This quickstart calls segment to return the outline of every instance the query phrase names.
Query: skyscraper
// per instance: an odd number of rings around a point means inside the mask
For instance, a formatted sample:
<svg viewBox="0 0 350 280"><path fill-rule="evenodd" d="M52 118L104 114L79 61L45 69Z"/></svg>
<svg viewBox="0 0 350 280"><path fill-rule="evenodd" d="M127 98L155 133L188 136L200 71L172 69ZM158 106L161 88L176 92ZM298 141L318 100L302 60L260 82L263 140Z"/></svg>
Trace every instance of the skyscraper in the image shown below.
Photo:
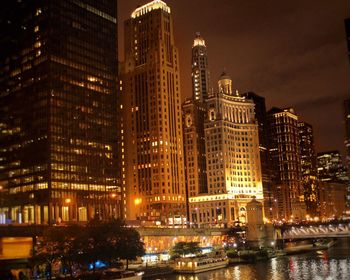
<svg viewBox="0 0 350 280"><path fill-rule="evenodd" d="M257 120L259 133L259 146L261 163L262 175L262 180L264 197L264 201L265 215L269 220L273 219L273 213L274 199L272 191L274 175L271 168L271 159L269 149L268 129L267 114L266 109L265 98L256 94L253 92L248 92L243 94L243 96L253 101L255 105L255 115Z"/></svg>
<svg viewBox="0 0 350 280"><path fill-rule="evenodd" d="M201 226L209 226L217 224L222 225L232 225L237 221L243 223L247 223L247 204L254 197L261 201L263 200L263 196L259 147L258 126L256 122L253 102L242 97L238 92L234 92L232 88L232 79L223 72L218 83L218 91L207 99L207 118L205 122L206 160L208 184L208 193L189 198L189 203L190 221L195 224Z"/></svg>
<svg viewBox="0 0 350 280"><path fill-rule="evenodd" d="M302 180L304 188L306 209L308 214L314 216L318 216L319 200L319 188L317 178L317 174L316 157L314 145L313 127L309 124L305 122L300 121L298 122L299 134L300 150L301 168Z"/></svg>
<svg viewBox="0 0 350 280"><path fill-rule="evenodd" d="M340 152L335 150L336 151L330 151L319 153L317 155L317 168L318 176L319 180L326 182L330 182L347 183L349 182L349 178L347 174L347 168L344 166Z"/></svg>
<svg viewBox="0 0 350 280"><path fill-rule="evenodd" d="M123 91L124 131L126 147L125 160L126 166L123 174L126 197L124 209L128 220L138 220L151 221L156 224L182 224L186 222L186 204L183 149L179 62L179 54L174 42L174 30L170 7L160 0L155 0L138 8L132 12L130 19L125 22L125 61L123 77Z"/></svg>
<svg viewBox="0 0 350 280"><path fill-rule="evenodd" d="M202 102L209 96L210 92L210 72L208 66L208 61L207 50L206 46L205 41L201 35L197 32L192 49L192 81L193 99L198 100Z"/></svg>
<svg viewBox="0 0 350 280"><path fill-rule="evenodd" d="M192 78L193 82L192 87L192 98L185 101L182 108L183 112L184 141L185 161L187 184L187 189L189 197L195 196L202 193L207 193L207 176L205 142L204 125L206 118L206 100L208 96L209 80L209 74L207 53L204 39L197 33L192 49Z"/></svg>
<svg viewBox="0 0 350 280"><path fill-rule="evenodd" d="M296 218L299 219L304 219L305 215L304 192L302 183L300 153L299 133L298 124L298 117L292 108L285 109L273 108L268 112L269 125L270 129L269 136L270 150L274 172L277 176L275 189L274 191L278 212L276 218L281 219L283 218L287 220Z"/></svg>
<svg viewBox="0 0 350 280"><path fill-rule="evenodd" d="M344 200L342 201L338 200L338 205L335 206L342 208L344 203L348 214L350 209L350 183L348 174L346 166L343 164L341 154L337 151L328 151L328 152L317 153L317 164L318 178L321 182L321 186L322 190L325 190L324 193L328 193L335 188L342 192ZM325 206L329 202L323 201L320 209L324 212ZM337 203L335 200L335 205ZM330 213L326 213L327 215Z"/></svg>
<svg viewBox="0 0 350 280"><path fill-rule="evenodd" d="M119 215L120 190L115 151L117 132L115 126L116 120L117 34L117 12L116 1L65 0L55 1L42 0L40 1L4 1L0 14L0 128L0 163L1 183L7 198L1 208L2 221L12 221L18 223L51 223L63 221L85 221L96 215L104 218Z"/></svg>

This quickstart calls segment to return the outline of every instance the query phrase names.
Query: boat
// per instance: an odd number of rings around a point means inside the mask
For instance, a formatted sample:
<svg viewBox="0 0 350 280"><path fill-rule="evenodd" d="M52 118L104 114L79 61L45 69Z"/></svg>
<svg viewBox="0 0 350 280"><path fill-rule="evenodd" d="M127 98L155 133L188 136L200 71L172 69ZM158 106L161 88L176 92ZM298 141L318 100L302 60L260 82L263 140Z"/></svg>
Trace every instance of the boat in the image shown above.
<svg viewBox="0 0 350 280"><path fill-rule="evenodd" d="M180 258L176 260L174 270L178 273L189 273L191 274L204 272L217 269L223 268L227 266L229 262L227 256L220 256L210 257L205 256L201 257L194 257Z"/></svg>
<svg viewBox="0 0 350 280"><path fill-rule="evenodd" d="M337 241L335 240L322 240L324 241L316 242L315 245L320 249L328 249L332 247L336 244Z"/></svg>

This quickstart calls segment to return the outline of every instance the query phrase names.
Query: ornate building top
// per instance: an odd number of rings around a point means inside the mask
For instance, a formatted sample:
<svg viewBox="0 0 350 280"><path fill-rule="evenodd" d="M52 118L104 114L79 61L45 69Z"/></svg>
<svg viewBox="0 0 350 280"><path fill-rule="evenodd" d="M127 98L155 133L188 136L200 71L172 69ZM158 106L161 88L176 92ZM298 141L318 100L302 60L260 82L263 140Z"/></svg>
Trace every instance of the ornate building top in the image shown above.
<svg viewBox="0 0 350 280"><path fill-rule="evenodd" d="M196 38L194 40L193 47L200 46L202 46L206 47L204 38L203 38L199 32L196 33Z"/></svg>
<svg viewBox="0 0 350 280"><path fill-rule="evenodd" d="M135 9L133 13L131 15L132 18L136 18L141 16L153 10L161 9L168 13L172 12L171 11L169 6L164 2L160 0L155 0L153 1L148 3Z"/></svg>

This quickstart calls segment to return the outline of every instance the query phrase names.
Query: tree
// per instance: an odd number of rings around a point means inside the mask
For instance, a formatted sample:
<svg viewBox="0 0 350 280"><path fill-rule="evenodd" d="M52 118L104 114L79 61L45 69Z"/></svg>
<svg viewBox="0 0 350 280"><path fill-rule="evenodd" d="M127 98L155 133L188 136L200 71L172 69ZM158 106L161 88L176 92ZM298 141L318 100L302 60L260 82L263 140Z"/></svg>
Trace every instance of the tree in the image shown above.
<svg viewBox="0 0 350 280"><path fill-rule="evenodd" d="M94 272L97 260L110 265L118 262L122 259L127 261L127 267L129 260L133 260L145 254L144 245L140 238L139 233L134 229L126 227L124 221L113 219L106 221L101 221L95 218L85 226L77 225L72 225L65 227L50 227L44 234L42 240L38 244L37 254L33 258L35 265L46 264L50 275L52 274L52 266L55 262L59 262L72 273L74 265L78 265L81 269L88 269L91 264Z"/></svg>
<svg viewBox="0 0 350 280"><path fill-rule="evenodd" d="M145 253L144 244L141 240L140 235L135 229L131 228L123 228L119 241L116 245L116 249L121 260L126 260L126 269L128 269L128 266L129 260L136 260L138 256L139 257L141 257L146 254Z"/></svg>
<svg viewBox="0 0 350 280"><path fill-rule="evenodd" d="M122 259L127 261L127 267L129 260L135 260L138 256L142 256L145 254L144 245L140 239L140 235L135 229L126 227L124 222L118 219L112 219L107 221L93 220L88 224L84 233L79 239L79 243L77 247L81 247L79 259L81 263L87 265L92 264L94 271L95 269L95 262L100 261L111 265L117 263Z"/></svg>
<svg viewBox="0 0 350 280"><path fill-rule="evenodd" d="M179 242L175 244L175 245L172 249L172 250L171 254L174 256L182 256L184 257L185 255L192 254L197 255L201 253L201 249L199 245L199 242Z"/></svg>
<svg viewBox="0 0 350 280"><path fill-rule="evenodd" d="M67 236L66 234L62 234L62 230L58 228L54 227L49 227L51 228L46 229L43 234L43 238L39 241L38 240L37 249L33 254L32 263L35 268L41 265L45 265L45 272L51 280L52 275L52 267L55 262L60 260L64 252L65 245Z"/></svg>

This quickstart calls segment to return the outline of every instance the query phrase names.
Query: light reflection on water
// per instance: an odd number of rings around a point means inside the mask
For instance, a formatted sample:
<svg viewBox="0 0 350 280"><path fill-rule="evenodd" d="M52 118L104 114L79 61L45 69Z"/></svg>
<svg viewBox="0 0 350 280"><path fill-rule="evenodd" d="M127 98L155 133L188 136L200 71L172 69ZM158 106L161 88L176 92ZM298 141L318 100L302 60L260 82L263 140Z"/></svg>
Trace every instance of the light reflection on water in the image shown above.
<svg viewBox="0 0 350 280"><path fill-rule="evenodd" d="M193 275L174 275L166 277L158 278L163 280L220 280L224 279L243 280L302 280L306 279L315 280L350 280L350 239L343 239L338 242L336 246L326 251L318 251L306 254L274 258L264 262L260 262L253 264L248 264L231 266L227 268Z"/></svg>

